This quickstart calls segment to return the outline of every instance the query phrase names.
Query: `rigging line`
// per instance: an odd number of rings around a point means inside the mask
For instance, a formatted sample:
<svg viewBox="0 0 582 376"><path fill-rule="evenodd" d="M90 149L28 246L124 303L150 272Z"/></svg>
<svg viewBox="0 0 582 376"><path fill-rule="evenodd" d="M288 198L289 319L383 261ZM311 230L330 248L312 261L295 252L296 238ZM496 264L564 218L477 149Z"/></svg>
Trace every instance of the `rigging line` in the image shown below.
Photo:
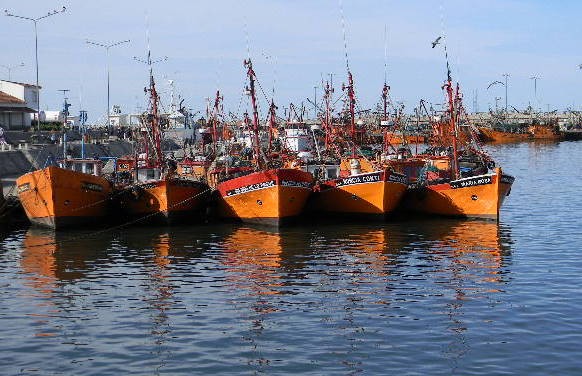
<svg viewBox="0 0 582 376"><path fill-rule="evenodd" d="M239 101L236 113L237 118L238 117L240 113L240 109L242 104L243 99L246 95L246 91L243 87Z"/></svg>
<svg viewBox="0 0 582 376"><path fill-rule="evenodd" d="M346 34L346 28L344 15L343 8L343 4L342 0L338 0L339 2L339 7L341 20L342 32L343 33L344 51L346 64L346 68L348 72L350 71L349 66L348 54L348 50Z"/></svg>
<svg viewBox="0 0 582 376"><path fill-rule="evenodd" d="M151 59L151 49L150 38L149 19L149 15L147 11L147 9L145 13L146 33L147 53L147 63L149 67L151 73L151 64L152 66Z"/></svg>
<svg viewBox="0 0 582 376"><path fill-rule="evenodd" d="M388 35L387 24L385 24L384 27L384 82L386 85L387 81L388 59Z"/></svg>
<svg viewBox="0 0 582 376"><path fill-rule="evenodd" d="M267 103L269 103L269 100L260 83L257 77L255 75L255 81L257 84ZM258 102L257 105L258 107Z"/></svg>
<svg viewBox="0 0 582 376"><path fill-rule="evenodd" d="M443 40L444 51L447 69L447 78L450 82L451 78L451 73L449 61L448 56L447 43L447 39L445 29L444 8L444 0L439 4L441 23L441 32Z"/></svg>
<svg viewBox="0 0 582 376"><path fill-rule="evenodd" d="M245 17L244 22L243 26L246 42L247 58L249 59L251 58L250 47L250 41L248 29L248 26Z"/></svg>
<svg viewBox="0 0 582 376"><path fill-rule="evenodd" d="M273 81L272 96L273 101L275 96L275 91L277 80L277 58L275 55L273 58Z"/></svg>
<svg viewBox="0 0 582 376"><path fill-rule="evenodd" d="M131 225L148 219L160 215L160 212L154 212L124 223L97 231L92 232L78 236L73 237L59 241L54 241L41 244L28 246L31 248L35 248L45 246L54 245L58 245L75 241L82 239L89 238L102 234L119 230ZM168 208L173 208L183 204L200 196L207 193L211 193L212 189L208 188L203 191L198 193L172 205Z"/></svg>
<svg viewBox="0 0 582 376"><path fill-rule="evenodd" d="M217 66L216 75L216 89L219 90L220 88L220 75L222 68L222 59L223 58L219 57Z"/></svg>

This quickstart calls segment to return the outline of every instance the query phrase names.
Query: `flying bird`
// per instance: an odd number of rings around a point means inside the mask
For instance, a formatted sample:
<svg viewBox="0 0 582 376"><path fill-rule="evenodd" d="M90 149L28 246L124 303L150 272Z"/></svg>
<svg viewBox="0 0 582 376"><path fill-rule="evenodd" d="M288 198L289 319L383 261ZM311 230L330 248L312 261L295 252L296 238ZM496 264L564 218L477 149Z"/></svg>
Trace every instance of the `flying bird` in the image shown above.
<svg viewBox="0 0 582 376"><path fill-rule="evenodd" d="M503 82L499 81L495 81L493 82L492 82L488 85L487 90L492 86L498 84L505 85Z"/></svg>
<svg viewBox="0 0 582 376"><path fill-rule="evenodd" d="M443 36L439 36L436 40L432 42L432 48L434 49L436 46L437 45L439 44L442 37Z"/></svg>
<svg viewBox="0 0 582 376"><path fill-rule="evenodd" d="M581 71L582 69L582 64L578 64L580 65L578 66Z"/></svg>

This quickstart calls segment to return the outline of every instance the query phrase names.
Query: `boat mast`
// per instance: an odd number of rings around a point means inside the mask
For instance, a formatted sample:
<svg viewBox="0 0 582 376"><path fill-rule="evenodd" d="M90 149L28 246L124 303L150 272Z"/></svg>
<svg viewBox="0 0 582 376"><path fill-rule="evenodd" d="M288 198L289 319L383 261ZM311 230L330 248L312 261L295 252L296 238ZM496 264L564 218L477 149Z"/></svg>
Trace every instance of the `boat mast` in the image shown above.
<svg viewBox="0 0 582 376"><path fill-rule="evenodd" d="M356 158L356 138L355 115L355 97L353 80L351 72L348 69L348 84L343 87L344 90L347 90L349 104L350 124L350 128L352 143L352 158Z"/></svg>
<svg viewBox="0 0 582 376"><path fill-rule="evenodd" d="M153 74L153 70L151 66L151 60L148 51L148 63L150 66L149 72L150 80L150 86L148 90L150 94L150 104L151 112L149 115L149 122L150 124L153 142L153 147L155 162L155 166L160 167L163 162L161 147L161 136L159 110L158 111L159 97L155 85ZM146 145L146 155L149 161L148 149Z"/></svg>
<svg viewBox="0 0 582 376"><path fill-rule="evenodd" d="M167 56L152 62L149 34L149 29L146 29L147 51L147 56L145 60L140 59L135 56L132 58L139 62L147 64L149 71L149 88L144 88L145 93L149 92L149 112L143 121L144 129L141 133L143 141L147 167L161 167L163 164L163 157L161 145L161 141L162 135L161 130L160 117L158 108L159 102L159 96L156 89L153 74L153 64L167 60ZM155 156L151 157L150 142ZM147 23L147 15L146 20ZM136 167L137 170L137 162Z"/></svg>
<svg viewBox="0 0 582 376"><path fill-rule="evenodd" d="M449 108L449 117L450 129L452 133L452 141L453 155L451 167L453 174L453 178L457 180L460 176L459 172L458 159L458 147L457 143L458 139L457 124L457 119L453 94L452 79L451 80L450 70L448 70L448 74L447 81L445 85L445 89L447 93Z"/></svg>
<svg viewBox="0 0 582 376"><path fill-rule="evenodd" d="M64 99L63 108L63 114L62 133L63 155L63 159L66 160L67 158L67 148L66 129L67 119L69 114L69 110L70 104L68 104L67 99L66 93L71 90L67 89L59 89L61 90L58 90L63 92Z"/></svg>
<svg viewBox="0 0 582 376"><path fill-rule="evenodd" d="M325 138L325 147L327 151L329 145L331 141L332 123L332 115L331 104L333 92L333 87L331 86L329 81L326 81L324 88L324 94L325 112L323 124L324 128Z"/></svg>
<svg viewBox="0 0 582 376"><path fill-rule="evenodd" d="M388 96L390 88L387 84L388 83L384 82L382 93L383 107L383 116L382 120L388 120L387 112L388 100Z"/></svg>
<svg viewBox="0 0 582 376"><path fill-rule="evenodd" d="M387 113L388 101L389 92L390 88L387 84L385 76L385 79L382 91L383 114L380 125L388 126L388 117ZM383 147L383 155L387 152L389 141L388 130L384 130L383 135L384 140ZM382 122L387 122L383 125Z"/></svg>
<svg viewBox="0 0 582 376"><path fill-rule="evenodd" d="M255 82L256 76L254 71L252 67L252 63L251 58L244 60L243 64L247 69L247 75L249 79L249 87L246 88L248 92L251 97L251 102L253 110L253 127L254 149L255 156L257 168L259 169L261 168L260 155L259 132L259 120L257 104L255 88Z"/></svg>
<svg viewBox="0 0 582 376"><path fill-rule="evenodd" d="M274 100L272 98L271 103L269 109L269 129L268 146L268 150L269 154L271 153L272 149L272 140L274 135L274 131L276 124L276 111L278 107L274 104Z"/></svg>
<svg viewBox="0 0 582 376"><path fill-rule="evenodd" d="M218 124L218 117L220 110L220 105L223 98L220 94L219 90L217 90L214 103L214 109L212 118L213 138L213 148L214 154L216 157L217 150L218 134L217 130Z"/></svg>

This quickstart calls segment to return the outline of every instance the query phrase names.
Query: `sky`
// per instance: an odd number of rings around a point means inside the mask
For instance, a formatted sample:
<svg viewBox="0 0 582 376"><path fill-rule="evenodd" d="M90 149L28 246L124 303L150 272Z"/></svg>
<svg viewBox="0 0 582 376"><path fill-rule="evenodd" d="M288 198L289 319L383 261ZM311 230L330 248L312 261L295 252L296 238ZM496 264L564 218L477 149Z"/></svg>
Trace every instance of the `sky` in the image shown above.
<svg viewBox="0 0 582 376"><path fill-rule="evenodd" d="M63 95L60 89L67 89L72 114L87 109L90 123L103 121L107 106L107 60L109 64L111 105L119 105L123 113L143 111L148 103L143 89L148 83L148 67L133 58L146 59L148 40L153 59L168 58L154 65L154 73L164 108L168 108L170 100L169 79L174 81L176 97L184 99L184 106L205 113L206 98L215 96L217 88L223 93L225 110L240 116L248 109L248 98L243 94L247 79L242 60L251 56L261 89L259 93L261 113L264 118L267 107L266 100L274 97L281 114L290 103L310 105L306 98L321 100L321 81L333 75L336 99L341 93L341 84L347 80L347 65L353 74L359 109L374 108L379 101L385 75L391 88L391 98L404 104L408 113L423 99L435 104L443 102L442 84L447 76L443 45L446 44L454 82L458 80L465 95L465 107L471 111L505 106L505 86L498 84L488 87L491 82L504 80L503 73L508 73L508 104L522 110L529 105L544 109L582 109L582 24L579 19L582 9L581 1L505 0L470 1L466 0L265 0L225 1L169 0L161 1L1 0L0 5L0 66L24 65L11 70L12 81L35 83L35 36L32 22L4 15L4 9L15 15L36 18L66 6L66 11L38 21L39 82L41 86L41 111L62 109ZM129 43L110 48L108 60L105 49L87 44L87 40L107 44L128 39ZM430 43L439 36L445 36L434 50ZM8 70L0 67L0 77L8 79ZM535 91L533 76L539 77Z"/></svg>

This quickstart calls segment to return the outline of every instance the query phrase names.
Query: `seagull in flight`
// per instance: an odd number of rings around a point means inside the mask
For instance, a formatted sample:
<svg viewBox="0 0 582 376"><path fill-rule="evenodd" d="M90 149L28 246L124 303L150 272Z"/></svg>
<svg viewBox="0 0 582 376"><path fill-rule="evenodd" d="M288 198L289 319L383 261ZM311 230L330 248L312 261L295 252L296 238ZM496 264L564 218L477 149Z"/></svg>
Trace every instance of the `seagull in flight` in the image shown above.
<svg viewBox="0 0 582 376"><path fill-rule="evenodd" d="M581 71L582 69L582 64L578 64L580 65L578 66Z"/></svg>
<svg viewBox="0 0 582 376"><path fill-rule="evenodd" d="M442 37L443 36L439 36L436 40L432 42L432 48L434 49L436 46L437 45L439 44Z"/></svg>
<svg viewBox="0 0 582 376"><path fill-rule="evenodd" d="M488 89L492 86L497 84L506 85L502 82L500 81L494 81L490 83L487 88Z"/></svg>

